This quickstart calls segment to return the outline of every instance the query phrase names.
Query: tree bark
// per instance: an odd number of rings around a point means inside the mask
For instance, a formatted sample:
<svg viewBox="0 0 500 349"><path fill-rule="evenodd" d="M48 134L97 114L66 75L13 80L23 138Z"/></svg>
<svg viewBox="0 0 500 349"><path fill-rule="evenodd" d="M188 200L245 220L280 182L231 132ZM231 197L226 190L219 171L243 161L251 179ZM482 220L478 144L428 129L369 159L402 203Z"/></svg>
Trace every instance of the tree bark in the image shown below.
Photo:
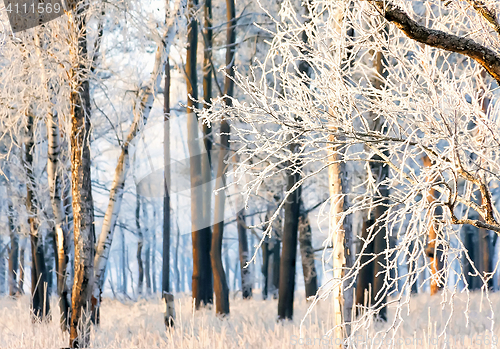
<svg viewBox="0 0 500 349"><path fill-rule="evenodd" d="M170 86L171 82L170 69L170 64L167 56L165 67L164 94L164 130L164 146L163 150L164 154L164 187L163 210L163 225L162 272L162 294L164 298L170 291L170 247L171 225L170 198L171 172L170 174L170 125L169 121L170 117ZM177 281L177 290L179 293L179 277L178 264L179 231L178 231L175 260L175 266ZM174 319L169 316L166 323L167 326L173 325L173 321Z"/></svg>
<svg viewBox="0 0 500 349"><path fill-rule="evenodd" d="M75 85L70 98L72 127L70 136L71 142L71 178L74 236L74 280L72 294L72 312L71 317L69 346L73 348L89 346L90 338L90 305L94 272L95 233L93 200L92 196L91 175L90 137L91 127L90 119L91 115L89 82L86 76L80 74L86 69L87 51L86 20L86 7L82 7L75 13L74 22L75 26L74 32L79 34L73 58L73 65L75 69L72 73Z"/></svg>
<svg viewBox="0 0 500 349"><path fill-rule="evenodd" d="M147 223L148 221L147 206L145 202L142 203L143 214L143 218L146 223L144 227L145 240L144 266L145 283L146 289L145 294L150 296L151 292L151 277L150 258L151 260L150 253L150 249L149 230L149 226Z"/></svg>
<svg viewBox="0 0 500 349"><path fill-rule="evenodd" d="M68 331L71 306L71 298L69 280L68 259L69 261L69 234L66 222L67 217L64 208L64 196L62 180L60 173L60 161L61 147L59 121L58 114L54 111L52 101L52 83L46 79L45 66L43 62L41 50L40 51L41 44L39 35L35 35L36 50L42 76L42 80L47 82L47 99L51 102L47 111L47 133L48 149L47 176L49 187L51 204L55 222L54 230L57 255L56 259L57 291L59 299L60 317L60 327L63 332Z"/></svg>
<svg viewBox="0 0 500 349"><path fill-rule="evenodd" d="M27 189L26 206L29 217L28 221L30 228L31 252L32 259L31 274L31 286L33 322L45 320L50 312L49 296L47 286L47 274L44 255L43 245L43 241L40 236L37 213L38 203L35 195L36 191L33 169L34 137L34 116L29 112L27 116L26 136L24 166L27 176Z"/></svg>
<svg viewBox="0 0 500 349"><path fill-rule="evenodd" d="M188 2L188 46L186 52L186 74L188 78L187 88L188 98L187 108L188 118L187 124L188 132L188 145L190 156L191 202L192 238L193 254L192 294L195 301L195 308L198 309L203 304L212 304L213 298L212 271L210 257L210 247L211 235L210 226L207 220L208 216L203 210L206 206L204 186L204 169L203 161L207 161L207 157L203 155L198 138L198 120L193 109L197 108L198 105L196 101L198 97L197 78L197 64L198 26L196 18L193 15L194 10L198 5L198 0L193 0Z"/></svg>
<svg viewBox="0 0 500 349"><path fill-rule="evenodd" d="M429 46L461 54L470 57L478 63L496 80L500 83L500 57L496 52L489 48L480 44L469 38L461 37L438 30L431 29L419 24L408 16L403 10L389 1L375 0L368 0L380 10L381 14L387 21L391 22L404 32L407 37L411 39Z"/></svg>
<svg viewBox="0 0 500 349"><path fill-rule="evenodd" d="M303 272L305 288L305 293L306 299L315 296L318 288L317 283L317 276L314 258L314 252L312 244L312 239L311 228L307 213L301 212L299 219L299 240Z"/></svg>
<svg viewBox="0 0 500 349"><path fill-rule="evenodd" d="M226 198L224 190L219 190L215 198L214 217L214 229L212 239L211 263L214 277L214 288L216 299L216 310L217 314L224 316L230 313L229 300L229 289L222 261L222 248L224 225L225 199ZM235 5L234 0L226 0L226 16L227 20L226 35L226 74L224 86L224 101L226 105L231 106L232 102L231 98L234 92L234 81L231 79L234 75L234 61L236 32L235 31ZM230 147L229 141L230 135L230 127L226 119L222 119L220 129L220 145L216 185L216 189L220 189L224 187L226 183L226 170L227 166L225 162L228 158ZM205 54L205 68L204 77L205 99L211 97L211 66L212 30L207 31L208 42ZM205 27L207 28L211 26L212 17L211 12L211 0L205 10ZM208 153L211 147L211 143L206 143L207 149ZM225 268L230 268L227 264ZM206 140L210 140L207 136Z"/></svg>
<svg viewBox="0 0 500 349"><path fill-rule="evenodd" d="M252 298L252 276L250 270L247 265L249 258L248 244L248 240L246 232L245 209L241 209L237 214L237 225L239 248L239 254L241 273L241 285L242 295L243 299L248 299Z"/></svg>
<svg viewBox="0 0 500 349"><path fill-rule="evenodd" d="M8 279L9 283L9 295L13 296L17 295L19 291L18 286L17 278L19 266L19 237L17 233L16 229L14 225L14 211L11 203L9 203L8 208L8 221L10 237L9 265L8 267L9 277Z"/></svg>
<svg viewBox="0 0 500 349"><path fill-rule="evenodd" d="M139 274L138 279L138 294L141 295L143 291L144 270L143 265L142 256L142 252L144 241L142 232L140 224L140 198L138 194L136 194L136 205L135 218L137 235L138 235L137 251L136 255L138 263L138 270Z"/></svg>
<svg viewBox="0 0 500 349"><path fill-rule="evenodd" d="M293 304L295 284L295 274L297 249L298 221L300 213L300 207L301 187L294 188L300 178L300 174L290 168L287 172L287 190L290 194L286 199L284 206L284 221L282 243L282 249L280 263L278 301L278 320L293 319ZM291 145L291 152L295 152L296 145Z"/></svg>
<svg viewBox="0 0 500 349"><path fill-rule="evenodd" d="M19 271L20 269L19 276L19 292L20 294L24 294L24 285L25 265L25 247L26 243L24 238L21 238L21 240L19 252Z"/></svg>

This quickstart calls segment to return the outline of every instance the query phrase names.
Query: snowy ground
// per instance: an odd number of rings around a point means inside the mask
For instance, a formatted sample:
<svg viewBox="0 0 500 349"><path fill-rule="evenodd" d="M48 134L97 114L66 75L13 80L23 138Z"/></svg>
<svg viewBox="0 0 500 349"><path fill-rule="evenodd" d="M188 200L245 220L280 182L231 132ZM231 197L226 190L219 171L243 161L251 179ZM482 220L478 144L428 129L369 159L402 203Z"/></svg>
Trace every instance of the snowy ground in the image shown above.
<svg viewBox="0 0 500 349"><path fill-rule="evenodd" d="M246 348L333 348L334 339L325 335L332 326L331 306L329 301L322 302L304 322L300 339L300 321L306 312L307 304L300 295L296 300L294 321L283 324L276 323L277 300L262 301L259 293L254 300L242 301L239 293L234 300L231 295L231 316L222 320L215 318L213 310L205 309L193 314L189 295L176 299L177 320L175 331L166 333L163 324L161 299L155 298L124 302L107 299L103 302L101 327L92 331L92 348L188 348L192 349L213 348L241 349ZM492 324L490 307L484 297L481 310L481 293L470 295L470 321L467 327L465 313L467 298L465 294L456 295L453 316L449 317L451 308L447 305L444 310L440 305L441 297L430 298L427 294L412 297L409 315L406 306L401 315L404 321L397 331L393 331L395 348L443 348L446 339L450 348L496 348L500 339L500 327L496 313ZM61 334L55 321L45 324L32 324L28 313L29 297L25 296L17 300L6 298L0 299L0 348L59 348L67 345L67 336ZM380 337L372 337L375 330L386 329L391 325L371 324L368 329L360 329L350 347L357 348L388 348L388 338L381 344ZM494 312L500 314L500 294L491 294ZM448 319L447 339L438 337ZM390 307L389 312L390 318L394 318L396 308ZM57 310L54 297L52 308Z"/></svg>

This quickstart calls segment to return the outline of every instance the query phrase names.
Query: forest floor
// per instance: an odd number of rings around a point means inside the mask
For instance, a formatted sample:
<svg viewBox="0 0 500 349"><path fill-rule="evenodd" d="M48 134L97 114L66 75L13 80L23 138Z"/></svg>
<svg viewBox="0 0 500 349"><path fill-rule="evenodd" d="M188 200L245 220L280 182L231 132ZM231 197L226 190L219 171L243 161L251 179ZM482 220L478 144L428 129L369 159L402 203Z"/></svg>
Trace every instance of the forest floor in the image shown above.
<svg viewBox="0 0 500 349"><path fill-rule="evenodd" d="M296 297L294 321L276 323L277 300L263 301L260 294L255 294L255 299L243 301L239 292L235 297L231 294L231 315L224 319L215 318L214 309L205 309L193 313L189 295L175 297L177 317L175 330L169 333L164 329L162 300L154 296L136 301L123 301L108 299L103 300L100 327L92 329L92 348L159 348L192 349L215 348L219 349L296 348L333 348L334 338L327 333L332 327L332 314L331 299L320 302L302 324L302 337L300 325L307 309L307 303L300 294ZM400 314L403 321L396 330L390 321L397 318L397 307L393 304L389 306L389 324L372 323L358 330L349 348L443 348L446 341L449 348L500 348L500 322L496 314L500 314L500 294L491 294L490 298L495 314L492 321L491 309L486 298L477 293L471 293L469 302L465 293L454 296L453 315L449 316L453 307L440 305L450 293L432 298L426 294L411 296L410 307L402 306ZM16 299L0 297L0 348L59 348L67 346L68 336L60 332L56 321L40 324L32 324L29 315L29 295ZM375 336L374 332L389 329L388 335L383 343L381 335ZM53 311L58 311L54 296L51 304ZM469 325L464 314L467 307L469 303ZM439 336L448 320L446 336Z"/></svg>

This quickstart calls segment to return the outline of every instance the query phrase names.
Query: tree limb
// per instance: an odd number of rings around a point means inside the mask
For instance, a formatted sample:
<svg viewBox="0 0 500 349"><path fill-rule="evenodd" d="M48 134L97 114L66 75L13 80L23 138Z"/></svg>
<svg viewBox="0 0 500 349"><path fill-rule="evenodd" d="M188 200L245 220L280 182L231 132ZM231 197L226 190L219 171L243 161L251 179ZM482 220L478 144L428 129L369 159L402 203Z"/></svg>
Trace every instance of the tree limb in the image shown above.
<svg viewBox="0 0 500 349"><path fill-rule="evenodd" d="M408 16L403 10L389 2L378 0L370 0L368 1L378 8L382 16L388 21L394 24L405 33L407 37L423 44L448 51L462 54L471 58L484 67L495 80L500 84L500 56L494 51L478 43L471 39L459 37L439 30L431 29L419 24Z"/></svg>

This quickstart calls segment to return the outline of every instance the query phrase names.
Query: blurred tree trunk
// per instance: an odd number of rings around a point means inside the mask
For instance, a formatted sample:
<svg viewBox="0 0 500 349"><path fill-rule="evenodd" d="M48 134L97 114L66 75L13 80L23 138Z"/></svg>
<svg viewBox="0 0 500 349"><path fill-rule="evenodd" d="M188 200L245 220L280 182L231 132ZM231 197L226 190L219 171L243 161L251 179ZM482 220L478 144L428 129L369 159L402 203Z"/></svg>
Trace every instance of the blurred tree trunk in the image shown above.
<svg viewBox="0 0 500 349"><path fill-rule="evenodd" d="M71 144L71 172L74 239L74 280L72 294L72 312L71 317L69 346L73 348L80 347L88 347L90 339L90 320L91 300L94 271L95 238L94 215L91 181L91 161L90 150L91 116L89 80L80 73L86 70L87 53L86 16L87 5L74 12L74 33L79 33L78 40L72 60L73 65L72 78L75 82L70 98L72 127L70 136ZM73 17L69 16L71 22Z"/></svg>
<svg viewBox="0 0 500 349"><path fill-rule="evenodd" d="M147 207L147 205L143 200L142 205L144 222L146 222L144 226L145 244L144 249L145 247L144 260L144 270L146 289L145 294L150 295L151 293L151 283L150 252L150 243L149 234L150 234L148 221L149 222Z"/></svg>
<svg viewBox="0 0 500 349"><path fill-rule="evenodd" d="M49 227L45 236L44 243L43 242L44 248L45 261L47 273L47 291L50 297L53 291L53 283L54 269L56 268L55 249L54 247L55 243L55 228L49 223Z"/></svg>
<svg viewBox="0 0 500 349"><path fill-rule="evenodd" d="M38 222L37 211L38 206L35 194L36 190L33 169L34 139L34 117L29 113L27 116L26 137L24 165L27 176L27 189L26 206L29 217L28 220L30 227L30 235L32 256L31 277L31 287L33 318L33 322L46 320L50 312L49 295L47 287L47 273L44 255L43 240L40 235Z"/></svg>
<svg viewBox="0 0 500 349"><path fill-rule="evenodd" d="M301 193L301 187L293 189L300 179L300 173L295 169L287 169L287 184L286 191L290 193L284 205L284 221L282 241L282 248L280 264L278 299L278 320L293 319L293 305L295 285L295 274L297 249L298 221L300 213L299 204ZM295 153L297 145L293 143L290 147L291 153Z"/></svg>
<svg viewBox="0 0 500 349"><path fill-rule="evenodd" d="M280 239L282 227L282 222L278 214L272 225L271 232L271 237L266 237L262 246L262 271L264 282L263 291L263 299L265 300L271 294L275 300L278 296L280 269ZM274 212L272 211L278 207L276 206L270 206L267 210L265 220L268 221ZM267 230L267 226L263 229Z"/></svg>
<svg viewBox="0 0 500 349"><path fill-rule="evenodd" d="M173 309L174 303L173 294L170 293L170 249L171 227L170 192L171 183L170 152L170 125L169 121L170 117L170 88L171 80L169 59L167 55L165 66L164 95L164 118L163 122L164 140L164 146L163 150L164 160L164 187L163 210L162 267L162 298L166 301L165 326L173 326L174 322L175 312L168 309ZM175 270L177 284L176 289L179 293L179 278L178 259L179 233L178 231L175 254L175 262L174 266ZM156 285L155 278L153 278L155 293L156 291ZM156 241L153 242L154 249L156 249ZM153 272L155 268L153 263ZM154 253L153 255L153 261L154 263Z"/></svg>
<svg viewBox="0 0 500 349"><path fill-rule="evenodd" d="M9 278L9 295L13 296L17 295L19 291L18 286L17 278L19 267L19 236L17 233L14 223L14 212L13 207L11 202L9 202L8 209L8 222L10 238L9 264L8 268Z"/></svg>
<svg viewBox="0 0 500 349"><path fill-rule="evenodd" d="M249 259L248 244L248 240L246 232L245 209L241 209L237 214L237 225L239 248L239 254L241 273L241 286L243 299L248 299L252 298L252 276L250 270L246 265Z"/></svg>
<svg viewBox="0 0 500 349"><path fill-rule="evenodd" d="M25 248L26 244L24 238L21 238L19 253L19 292L20 294L24 294L24 285L25 265Z"/></svg>
<svg viewBox="0 0 500 349"><path fill-rule="evenodd" d="M122 288L122 292L126 297L127 293L127 263L126 259L127 251L125 243L125 232L123 228L121 228L121 254L122 274L122 285L121 290Z"/></svg>
<svg viewBox="0 0 500 349"><path fill-rule="evenodd" d="M305 293L306 299L310 297L315 296L318 288L317 283L317 276L314 258L314 252L312 244L312 238L311 227L309 222L308 215L305 211L302 211L299 218L299 240L303 272L305 288ZM303 209L302 204L301 207Z"/></svg>
<svg viewBox="0 0 500 349"><path fill-rule="evenodd" d="M153 293L154 295L157 291L156 278L156 263L155 259L156 247L156 229L154 229L153 232L152 236L151 251L151 264L152 276L151 274L152 282L152 287ZM156 227L156 222L155 225Z"/></svg>
<svg viewBox="0 0 500 349"><path fill-rule="evenodd" d="M389 167L382 163L382 159L378 154L371 158L375 161L370 162L370 170L379 189L380 197L376 198L378 202L377 206L371 212L371 216L366 218L366 224L363 224L362 239L372 239L363 253L361 260L362 264L372 260L361 269L358 275L358 281L356 293L356 303L362 306L366 304L378 308L378 317L383 320L387 318L385 305L386 301L386 294L388 290L384 290L384 285L386 274L386 268L385 257L383 253L386 247L386 231L385 226L376 224L378 220L384 216L387 210L386 206L389 194L389 190L386 184L382 184L387 178L389 174ZM382 89L387 77L387 71L385 68L387 61L381 52L376 52L374 59L374 67L378 73L371 84L378 90ZM383 132L383 120L370 112L369 118L371 130ZM364 297L369 292L370 300ZM384 36L388 29L387 25L384 29Z"/></svg>
<svg viewBox="0 0 500 349"><path fill-rule="evenodd" d="M142 256L142 252L144 241L142 232L140 224L140 198L138 194L136 194L136 207L135 214L136 230L138 237L137 250L136 254L138 265L138 270L139 274L138 279L138 294L141 295L143 291L144 270L143 265Z"/></svg>
<svg viewBox="0 0 500 349"><path fill-rule="evenodd" d="M373 287L373 261L371 261L373 252L373 241L370 241L365 248L360 258L360 265L363 265L359 271L357 280L356 293L357 315L361 315L362 312L360 307L368 306L371 302L370 297ZM372 217L368 217L363 221L360 244L362 244L370 239L369 229L373 224L374 222ZM360 246L360 250L364 247Z"/></svg>

